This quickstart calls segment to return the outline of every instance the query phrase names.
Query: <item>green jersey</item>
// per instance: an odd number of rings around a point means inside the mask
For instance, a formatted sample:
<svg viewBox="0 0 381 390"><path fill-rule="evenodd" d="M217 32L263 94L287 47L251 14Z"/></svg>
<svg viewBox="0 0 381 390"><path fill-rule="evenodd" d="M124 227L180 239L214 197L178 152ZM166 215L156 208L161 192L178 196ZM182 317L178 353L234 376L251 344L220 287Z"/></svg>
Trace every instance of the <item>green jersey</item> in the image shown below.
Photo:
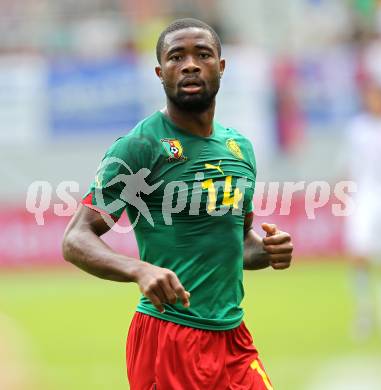
<svg viewBox="0 0 381 390"><path fill-rule="evenodd" d="M212 134L208 137L195 136L176 126L166 115L158 111L138 124L131 132L116 141L107 152L98 170L96 178L85 197L87 204L118 219L125 209L134 230L141 259L152 264L174 271L184 287L191 295L189 308L184 308L179 300L176 304L165 304L165 313L161 313L142 295L137 311L165 320L192 327L210 330L227 330L237 327L242 321L243 313L240 306L243 296L243 276L244 216L251 212L256 174L255 158L251 143L234 129L223 127L214 120Z"/></svg>

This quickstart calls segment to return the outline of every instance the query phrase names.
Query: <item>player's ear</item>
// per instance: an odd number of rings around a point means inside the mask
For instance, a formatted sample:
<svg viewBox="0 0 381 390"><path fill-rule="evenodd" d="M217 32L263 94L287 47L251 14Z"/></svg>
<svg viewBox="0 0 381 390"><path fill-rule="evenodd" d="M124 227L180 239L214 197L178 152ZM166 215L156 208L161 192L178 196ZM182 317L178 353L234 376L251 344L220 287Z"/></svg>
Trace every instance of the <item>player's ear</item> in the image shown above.
<svg viewBox="0 0 381 390"><path fill-rule="evenodd" d="M160 65L159 65L155 67L155 72L158 78L162 81L163 81L162 76L162 70Z"/></svg>
<svg viewBox="0 0 381 390"><path fill-rule="evenodd" d="M220 61L220 76L222 77L223 74L225 69L225 59L221 58Z"/></svg>

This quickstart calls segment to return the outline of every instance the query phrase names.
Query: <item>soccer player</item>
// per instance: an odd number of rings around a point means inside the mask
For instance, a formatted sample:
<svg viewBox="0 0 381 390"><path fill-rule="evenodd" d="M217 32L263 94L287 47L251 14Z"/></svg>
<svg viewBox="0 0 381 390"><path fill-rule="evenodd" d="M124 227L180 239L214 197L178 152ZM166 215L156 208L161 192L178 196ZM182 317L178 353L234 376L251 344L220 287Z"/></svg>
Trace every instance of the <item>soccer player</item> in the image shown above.
<svg viewBox="0 0 381 390"><path fill-rule="evenodd" d="M357 191L353 195L356 205L355 212L346 219L346 243L352 258L354 274L354 288L355 294L354 301L356 313L354 328L354 337L360 341L369 338L376 327L378 319L381 327L381 286L377 287L378 302L373 302L371 276L371 271L374 265L379 267L381 255L381 242L379 238L381 231L381 208L380 204L381 184L381 88L377 81L369 75L362 85L363 111L353 118L349 124L347 140L345 151L347 157L346 166L351 179L357 183Z"/></svg>
<svg viewBox="0 0 381 390"><path fill-rule="evenodd" d="M183 19L172 22L162 33L157 42L158 66L154 69L163 86L167 99L166 107L146 118L125 136L117 140L106 153L93 184L66 230L63 245L64 258L95 276L117 281L137 283L143 294L130 327L127 343L127 371L132 390L159 389L168 390L203 389L272 389L251 337L242 320L243 314L240 304L243 297L243 269L253 270L271 267L278 270L288 268L292 257L291 235L280 231L272 224L262 224L267 237L262 238L251 229L253 219L252 204L256 174L255 158L250 142L234 129L225 127L214 120L215 99L225 67L219 37L209 25L194 19ZM117 221L124 209L128 215L138 243L140 259L129 258L112 250L99 237L111 228L111 219Z"/></svg>

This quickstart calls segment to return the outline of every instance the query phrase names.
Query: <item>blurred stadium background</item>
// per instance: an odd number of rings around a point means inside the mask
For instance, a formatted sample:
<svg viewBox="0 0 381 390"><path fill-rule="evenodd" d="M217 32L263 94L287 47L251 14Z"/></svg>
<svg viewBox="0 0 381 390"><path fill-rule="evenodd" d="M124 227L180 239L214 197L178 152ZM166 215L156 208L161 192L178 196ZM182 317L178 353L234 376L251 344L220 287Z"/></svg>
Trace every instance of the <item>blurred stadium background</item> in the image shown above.
<svg viewBox="0 0 381 390"><path fill-rule="evenodd" d="M178 17L196 17L210 23L221 36L227 67L217 105L217 118L223 123L237 128L253 141L258 160L258 180L264 183L326 181L333 187L337 181L347 179L343 154L348 121L361 107L360 97L361 79L369 72L381 79L381 2L374 0L196 0L192 1L170 0L0 0L0 389L128 389L125 376L124 344L129 323L139 296L136 286L106 282L86 275L62 261L60 243L65 226L77 203L64 194L69 191L77 202L92 179L103 153L113 140L130 129L141 119L164 105L164 95L153 71L155 60L154 49L158 35L168 22ZM246 319L276 390L381 390L381 328L365 340L353 332L354 307L350 268L343 233L346 218L333 216L331 210L332 199L324 206L317 209L315 219L306 218L303 190L294 195L290 217L279 216L279 204L267 210L261 196L257 195L258 225L260 220L279 221L280 227L293 233L296 251L294 268L284 273L269 270L246 273ZM45 182L47 208L44 212L44 225L38 225L26 202L28 189L36 181ZM111 234L107 238L114 247L129 254L137 254L133 236ZM56 216L60 203L67 217ZM373 276L374 286L381 281L376 272Z"/></svg>

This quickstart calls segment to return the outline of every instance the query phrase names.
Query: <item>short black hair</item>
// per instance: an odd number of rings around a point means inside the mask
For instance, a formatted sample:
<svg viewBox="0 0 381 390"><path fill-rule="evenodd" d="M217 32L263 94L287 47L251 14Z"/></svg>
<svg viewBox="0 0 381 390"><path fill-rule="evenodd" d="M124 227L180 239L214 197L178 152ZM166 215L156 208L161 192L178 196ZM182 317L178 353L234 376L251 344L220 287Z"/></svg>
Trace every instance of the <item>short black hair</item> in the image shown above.
<svg viewBox="0 0 381 390"><path fill-rule="evenodd" d="M220 39L218 35L213 28L204 22L197 19L191 18L185 18L183 19L178 19L169 24L165 30L161 33L157 42L156 49L156 54L159 65L161 62L161 55L163 48L164 44L164 40L167 34L180 30L190 28L198 28L206 30L210 32L217 48L218 54L221 58L221 43Z"/></svg>

